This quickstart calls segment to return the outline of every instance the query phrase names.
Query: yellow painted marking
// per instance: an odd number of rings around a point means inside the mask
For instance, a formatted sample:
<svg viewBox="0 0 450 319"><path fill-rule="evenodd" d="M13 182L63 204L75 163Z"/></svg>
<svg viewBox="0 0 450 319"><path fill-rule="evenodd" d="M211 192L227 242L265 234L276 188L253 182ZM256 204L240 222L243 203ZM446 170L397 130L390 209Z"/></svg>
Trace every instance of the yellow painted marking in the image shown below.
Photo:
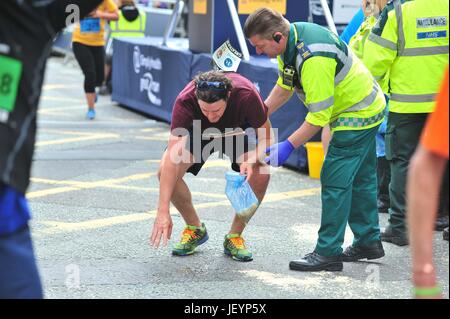
<svg viewBox="0 0 450 319"><path fill-rule="evenodd" d="M151 132L158 131L162 131L165 129L161 128L147 128L139 130L142 132Z"/></svg>
<svg viewBox="0 0 450 319"><path fill-rule="evenodd" d="M78 85L72 84L66 85L68 84L46 84L43 86L43 90L63 89L68 88L77 88L80 86Z"/></svg>
<svg viewBox="0 0 450 319"><path fill-rule="evenodd" d="M58 107L44 107L40 108L38 112L41 114L53 113L57 113L60 115L74 115L66 112L68 110L85 110L86 106L83 104L77 104L75 105L64 106ZM110 105L109 101L108 103L96 103L95 106L97 108L99 107L110 106Z"/></svg>
<svg viewBox="0 0 450 319"><path fill-rule="evenodd" d="M266 202L273 202L277 201L288 200L294 198L302 197L307 196L312 196L317 194L320 193L321 188L317 188L313 188L300 190L283 192L277 193L266 194L266 195L263 201L263 205Z"/></svg>
<svg viewBox="0 0 450 319"><path fill-rule="evenodd" d="M146 220L155 217L157 212L155 209L146 213L140 213L116 216L105 218L72 223L51 221L42 221L41 223L51 227L38 231L39 233L52 234L63 232L67 232L108 227L113 225L124 224ZM271 194L267 195L264 201L271 202L313 195L317 194L320 190L320 188L309 189L301 190ZM199 209L223 206L229 206L230 204L228 200L208 203L201 203L193 206L198 210ZM171 215L175 214L174 210L171 210Z"/></svg>
<svg viewBox="0 0 450 319"><path fill-rule="evenodd" d="M76 223L58 222L49 221L41 223L50 227L39 231L39 233L50 234L58 233L63 232L69 232L81 230L85 230L94 229L111 226L119 224L126 224L126 223L142 221L150 219L156 216L156 211L152 211L148 213L140 213L125 215L86 221Z"/></svg>
<svg viewBox="0 0 450 319"><path fill-rule="evenodd" d="M41 182L49 184L58 185L66 185L63 187L61 187L44 190L36 191L27 193L26 197L30 199L35 198L61 193L85 189L89 189L103 187L107 187L115 184L122 183L129 181L145 179L150 177L156 175L156 173L145 173L141 174L137 174L115 179L111 179L94 182L63 181L54 181L36 178L31 178L32 182Z"/></svg>
<svg viewBox="0 0 450 319"><path fill-rule="evenodd" d="M150 163L160 163L161 160L159 159L157 160L145 160L145 162Z"/></svg>
<svg viewBox="0 0 450 319"><path fill-rule="evenodd" d="M206 168L221 167L225 167L229 168L231 164L229 161L223 160L211 160L213 161L208 161L204 164L202 168Z"/></svg>
<svg viewBox="0 0 450 319"><path fill-rule="evenodd" d="M65 112L68 110L85 110L86 106L82 104L76 104L78 105L65 106L56 108L54 107L50 107L40 108L38 112L39 114L43 114L50 115L48 114L55 115L72 116L74 115L69 112ZM102 106L100 104L96 104L96 107Z"/></svg>
<svg viewBox="0 0 450 319"><path fill-rule="evenodd" d="M80 99L64 97L46 96L45 95L41 97L41 100L58 101L75 102L84 103L85 101L84 99Z"/></svg>
<svg viewBox="0 0 450 319"><path fill-rule="evenodd" d="M167 135L167 137L153 136L134 136L134 138L142 140L160 141L167 141L168 137Z"/></svg>
<svg viewBox="0 0 450 319"><path fill-rule="evenodd" d="M85 132L87 131L82 132L78 131L72 131L53 129L46 129L44 128L40 131L48 133L63 134L67 135L84 136L100 136L106 134L104 133L90 132ZM107 134L113 134L111 133L106 133Z"/></svg>
<svg viewBox="0 0 450 319"><path fill-rule="evenodd" d="M102 185L113 184L122 183L130 181L139 180L145 179L150 177L156 175L156 172L151 172L153 173L141 173L123 177L121 178L113 179L101 180L103 181L96 182L93 184Z"/></svg>
<svg viewBox="0 0 450 319"><path fill-rule="evenodd" d="M80 188L74 187L62 187L60 188L55 188L37 191L32 192L28 193L26 197L29 199L47 196L62 193L78 190L80 190Z"/></svg>
<svg viewBox="0 0 450 319"><path fill-rule="evenodd" d="M170 133L169 131L165 130L160 130L156 131L156 129L150 129L144 129L140 131L147 132L155 132L149 135L141 136L138 135L134 136L136 139L149 140L156 140L160 141L162 140L167 141L169 137Z"/></svg>
<svg viewBox="0 0 450 319"><path fill-rule="evenodd" d="M55 140L36 142L36 146L41 147L39 146L56 145L70 143L84 141L90 140L109 139L117 139L121 136L117 134L97 134L95 135L78 137L70 138Z"/></svg>
<svg viewBox="0 0 450 319"><path fill-rule="evenodd" d="M61 111L59 111L52 109L46 110L42 109L37 112L41 115L46 115L64 117L71 117L74 115L70 113L61 113Z"/></svg>
<svg viewBox="0 0 450 319"><path fill-rule="evenodd" d="M56 185L73 186L71 190L67 188L57 188L50 192L46 195L50 195L73 190L78 190L95 187L102 188L106 188L126 190L134 190L146 192L154 192L159 193L159 188L153 187L141 187L137 186L117 185L110 183L103 184L97 185L92 182L63 181L52 180L39 178L31 178L32 183L39 183L51 185ZM209 193L201 192L191 192L192 195L197 196L202 196L209 197L213 198L226 199L226 195L220 194ZM32 198L28 196L37 197L41 197L46 196L45 190L40 190L42 191L37 191L28 193L27 198ZM62 191L57 191L60 189ZM39 196L35 195L39 194Z"/></svg>

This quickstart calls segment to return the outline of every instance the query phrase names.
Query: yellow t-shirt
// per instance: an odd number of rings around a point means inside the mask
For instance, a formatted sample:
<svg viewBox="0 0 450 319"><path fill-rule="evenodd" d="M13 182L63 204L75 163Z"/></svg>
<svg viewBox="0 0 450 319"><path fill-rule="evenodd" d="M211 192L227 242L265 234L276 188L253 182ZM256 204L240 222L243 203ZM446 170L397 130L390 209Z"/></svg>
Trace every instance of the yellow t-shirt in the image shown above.
<svg viewBox="0 0 450 319"><path fill-rule="evenodd" d="M104 46L105 44L104 34L106 21L104 19L88 17L86 17L78 23L75 26L72 37L72 42L77 42L85 45L94 46ZM113 12L119 9L117 7L113 0L104 0L97 8L98 10L108 12Z"/></svg>

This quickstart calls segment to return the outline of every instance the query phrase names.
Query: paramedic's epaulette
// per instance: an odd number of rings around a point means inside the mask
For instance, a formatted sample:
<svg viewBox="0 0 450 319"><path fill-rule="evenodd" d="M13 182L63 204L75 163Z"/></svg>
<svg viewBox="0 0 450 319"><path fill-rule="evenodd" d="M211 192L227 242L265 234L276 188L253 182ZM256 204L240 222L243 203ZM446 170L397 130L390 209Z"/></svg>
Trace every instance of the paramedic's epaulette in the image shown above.
<svg viewBox="0 0 450 319"><path fill-rule="evenodd" d="M308 48L304 43L303 41L297 43L296 47L299 53L303 59L304 60L308 59L308 58L312 57L312 53L311 52Z"/></svg>

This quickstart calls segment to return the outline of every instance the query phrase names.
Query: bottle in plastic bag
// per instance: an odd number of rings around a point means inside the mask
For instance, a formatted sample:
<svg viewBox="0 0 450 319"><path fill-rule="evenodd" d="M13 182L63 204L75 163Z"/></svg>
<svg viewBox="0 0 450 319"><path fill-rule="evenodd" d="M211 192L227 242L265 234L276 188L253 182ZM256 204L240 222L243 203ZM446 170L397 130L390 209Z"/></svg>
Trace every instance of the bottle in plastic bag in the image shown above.
<svg viewBox="0 0 450 319"><path fill-rule="evenodd" d="M225 192L227 197L231 203L236 213L240 218L244 219L246 223L251 219L259 205L259 202L250 185L246 180L246 176L233 171L226 173L226 187Z"/></svg>

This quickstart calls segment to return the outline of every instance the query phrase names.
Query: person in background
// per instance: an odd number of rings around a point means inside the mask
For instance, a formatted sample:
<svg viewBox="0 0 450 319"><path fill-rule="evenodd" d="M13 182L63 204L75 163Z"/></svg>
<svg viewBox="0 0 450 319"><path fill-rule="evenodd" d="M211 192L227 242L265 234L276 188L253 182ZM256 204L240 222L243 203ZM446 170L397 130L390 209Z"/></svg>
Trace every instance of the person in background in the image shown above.
<svg viewBox="0 0 450 319"><path fill-rule="evenodd" d="M105 50L105 75L103 83L98 91L99 95L108 95L112 93L112 87L111 83L112 71L113 39L119 37L145 37L146 17L146 13L137 7L134 0L118 0L119 13L119 17L117 21L111 21L109 25L109 35Z"/></svg>
<svg viewBox="0 0 450 319"><path fill-rule="evenodd" d="M427 117L434 110L434 101L439 88L441 78L449 59L449 29L448 20L449 2L440 0L423 0L407 1L393 0L386 5L364 44L363 62L379 82L388 81L389 110L386 134L386 159L390 161L391 177L389 188L390 207L389 212L389 224L382 233L382 240L400 246L408 245L408 239L406 225L406 177L410 159L418 144L421 132Z"/></svg>
<svg viewBox="0 0 450 319"><path fill-rule="evenodd" d="M420 142L411 160L408 172L407 193L407 217L412 256L412 279L414 287L413 292L415 298L442 298L442 289L437 285L435 268L433 261L433 246L434 224L437 215L439 190L449 157L449 76L448 67L437 99L435 111L429 117L422 133Z"/></svg>
<svg viewBox="0 0 450 319"><path fill-rule="evenodd" d="M357 12L341 35L340 37L349 45L357 56L362 59L364 51L364 45L381 12L387 4L387 0L363 0L361 9ZM376 137L377 149L377 164L378 196L377 205L379 213L387 213L390 206L389 191L390 175L390 164L385 155L385 138L387 123L387 117L380 126L379 131ZM448 175L448 165L445 173L441 189L440 200L438 214L436 221L435 229L441 231L448 227L448 186L449 182ZM382 82L382 88L385 93L389 92L387 74ZM385 94L387 104L390 98Z"/></svg>
<svg viewBox="0 0 450 319"><path fill-rule="evenodd" d="M363 0L361 8L352 19L340 37L346 42L355 54L361 59L363 59L364 49L364 45L382 10L385 6L388 0ZM377 192L377 205L379 213L387 213L390 205L389 196L390 168L385 156L385 137L387 118L386 118L380 126L376 138L377 166L377 181L378 185ZM387 81L382 81L382 87L384 93L388 91ZM386 112L388 112L388 104L389 98L385 94L387 106Z"/></svg>
<svg viewBox="0 0 450 319"><path fill-rule="evenodd" d="M340 37L346 44L348 44L350 40L356 33L365 19L365 15L363 10L361 6L355 14L341 34Z"/></svg>
<svg viewBox="0 0 450 319"><path fill-rule="evenodd" d="M85 77L84 82L84 88L88 109L86 115L88 119L92 120L96 117L95 105L97 98L95 88L102 85L104 76L104 63L105 27L106 21L119 19L117 7L113 0L103 0L100 5L85 18L76 24L72 37L72 46L75 57L79 64Z"/></svg>
<svg viewBox="0 0 450 319"><path fill-rule="evenodd" d="M17 299L27 298L38 299L43 297L42 287L35 259L29 227L30 211L25 195L30 181L30 174L36 136L36 119L38 104L41 93L47 59L50 54L53 41L58 32L67 27L66 23L73 22L73 18L78 19L69 8L76 6L81 17L93 10L101 1L97 0L72 0L38 1L26 0L28 1L0 1L0 77L3 81L0 87L0 255L0 299Z"/></svg>

